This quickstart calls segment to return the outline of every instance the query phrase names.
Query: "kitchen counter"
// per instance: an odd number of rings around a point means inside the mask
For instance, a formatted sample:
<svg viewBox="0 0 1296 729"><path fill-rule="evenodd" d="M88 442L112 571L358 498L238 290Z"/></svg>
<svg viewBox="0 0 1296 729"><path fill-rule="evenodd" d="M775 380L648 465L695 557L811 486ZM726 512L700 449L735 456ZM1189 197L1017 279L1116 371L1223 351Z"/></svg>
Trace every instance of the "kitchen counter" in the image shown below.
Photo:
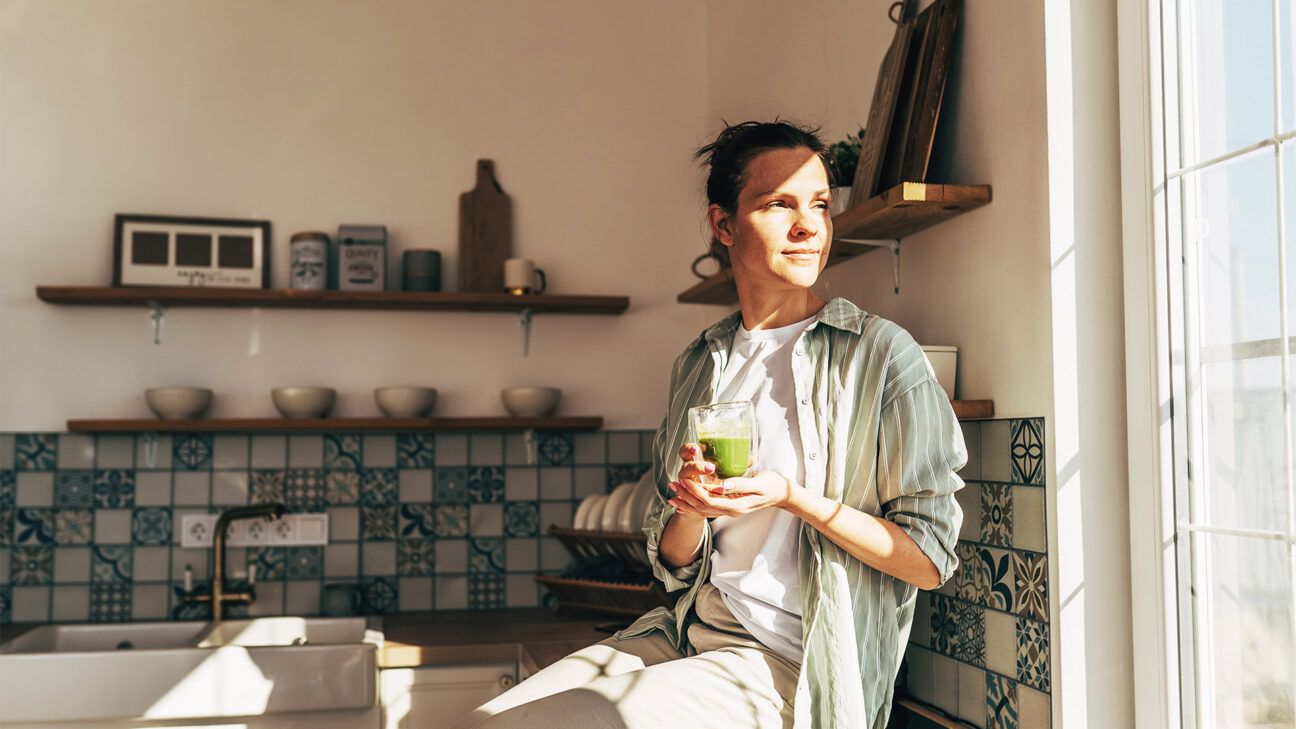
<svg viewBox="0 0 1296 729"><path fill-rule="evenodd" d="M604 616L564 616L542 608L514 608L494 610L470 610L400 613L383 616L384 644L379 656L380 668L453 665L517 660L528 674L540 670L570 653L610 637L610 633L598 630L596 626L629 622L629 619Z"/></svg>

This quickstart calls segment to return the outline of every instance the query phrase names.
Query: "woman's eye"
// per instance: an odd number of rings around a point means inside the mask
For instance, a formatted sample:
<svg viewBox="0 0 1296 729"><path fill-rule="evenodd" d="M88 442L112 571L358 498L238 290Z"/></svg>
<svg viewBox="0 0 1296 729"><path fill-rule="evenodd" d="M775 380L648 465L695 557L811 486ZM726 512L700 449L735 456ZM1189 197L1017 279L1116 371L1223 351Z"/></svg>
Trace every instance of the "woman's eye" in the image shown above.
<svg viewBox="0 0 1296 729"><path fill-rule="evenodd" d="M773 201L767 204L763 207L767 209L777 206L784 206L784 203L781 201Z"/></svg>

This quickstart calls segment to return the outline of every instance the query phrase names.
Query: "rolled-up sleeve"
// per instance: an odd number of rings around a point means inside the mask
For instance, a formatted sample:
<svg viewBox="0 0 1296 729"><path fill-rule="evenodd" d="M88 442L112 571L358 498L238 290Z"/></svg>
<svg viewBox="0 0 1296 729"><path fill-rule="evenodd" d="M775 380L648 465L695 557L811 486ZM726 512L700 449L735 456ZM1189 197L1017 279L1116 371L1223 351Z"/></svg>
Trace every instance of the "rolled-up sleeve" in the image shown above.
<svg viewBox="0 0 1296 729"><path fill-rule="evenodd" d="M654 575L661 581L668 592L672 592L690 587L696 579L706 559L710 540L710 520L704 525L703 548L694 562L680 567L673 567L662 561L659 554L660 542L666 526L676 509L667 502L666 484L672 479L668 476L667 467L662 458L667 423L663 420L663 425L658 430L654 440L652 468L658 495L645 519L643 530L647 537L646 547L648 559Z"/></svg>
<svg viewBox="0 0 1296 729"><path fill-rule="evenodd" d="M967 456L961 430L945 393L934 380L928 379L918 383L894 398L883 408L879 430L878 485L882 516L903 528L936 567L942 584L955 572L959 563L955 551L963 515L954 495L964 484L956 472L966 464Z"/></svg>

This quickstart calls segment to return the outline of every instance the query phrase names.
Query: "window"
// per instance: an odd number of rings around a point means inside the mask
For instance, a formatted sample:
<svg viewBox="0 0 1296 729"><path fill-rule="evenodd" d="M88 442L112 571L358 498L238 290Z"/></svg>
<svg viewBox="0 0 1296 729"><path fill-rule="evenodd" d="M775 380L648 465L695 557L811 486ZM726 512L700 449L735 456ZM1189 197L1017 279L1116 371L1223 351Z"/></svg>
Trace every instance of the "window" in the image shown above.
<svg viewBox="0 0 1296 729"><path fill-rule="evenodd" d="M1169 375L1169 444L1172 460L1162 535L1173 536L1172 560L1166 565L1169 681L1178 685L1170 723L1187 729L1296 726L1296 269L1296 62L1293 58L1294 0L1152 0L1148 16L1153 126L1152 136L1154 231L1165 261L1156 291L1166 305L1164 366Z"/></svg>

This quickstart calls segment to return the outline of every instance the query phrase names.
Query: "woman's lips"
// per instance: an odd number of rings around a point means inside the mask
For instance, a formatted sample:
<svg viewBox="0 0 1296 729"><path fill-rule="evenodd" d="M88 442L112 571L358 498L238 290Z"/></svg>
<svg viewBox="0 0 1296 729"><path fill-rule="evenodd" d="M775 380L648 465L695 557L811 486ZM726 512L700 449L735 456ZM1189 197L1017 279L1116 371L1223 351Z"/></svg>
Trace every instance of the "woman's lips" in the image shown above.
<svg viewBox="0 0 1296 729"><path fill-rule="evenodd" d="M796 261L816 261L819 257L819 251L787 251L782 254Z"/></svg>

